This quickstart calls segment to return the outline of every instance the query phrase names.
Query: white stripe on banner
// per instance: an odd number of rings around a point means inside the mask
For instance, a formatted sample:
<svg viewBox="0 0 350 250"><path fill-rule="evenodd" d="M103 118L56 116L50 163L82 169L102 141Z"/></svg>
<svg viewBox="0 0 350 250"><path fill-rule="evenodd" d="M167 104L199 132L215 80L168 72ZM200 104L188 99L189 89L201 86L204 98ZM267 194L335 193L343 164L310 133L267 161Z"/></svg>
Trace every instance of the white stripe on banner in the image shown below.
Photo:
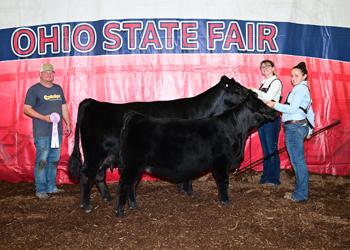
<svg viewBox="0 0 350 250"><path fill-rule="evenodd" d="M139 0L120 1L112 0L88 0L84 1L68 0L45 0L30 1L18 0L0 0L0 29L63 22L69 22L94 21L104 19L147 18L203 18L266 21L276 21L318 25L345 27L350 27L350 0L310 0L306 1L298 0L292 1L288 0L272 1L250 0L189 0L151 0L147 1Z"/></svg>

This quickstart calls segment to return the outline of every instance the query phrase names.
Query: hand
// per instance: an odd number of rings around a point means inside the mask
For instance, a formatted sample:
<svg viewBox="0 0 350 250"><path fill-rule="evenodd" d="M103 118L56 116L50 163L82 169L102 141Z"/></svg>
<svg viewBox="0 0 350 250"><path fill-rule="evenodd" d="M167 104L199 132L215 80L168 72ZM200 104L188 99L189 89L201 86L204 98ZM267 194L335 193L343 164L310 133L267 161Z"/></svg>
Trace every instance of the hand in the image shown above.
<svg viewBox="0 0 350 250"><path fill-rule="evenodd" d="M265 104L267 104L269 107L274 108L275 104L275 102L271 101L266 101Z"/></svg>
<svg viewBox="0 0 350 250"><path fill-rule="evenodd" d="M246 88L252 91L254 91L255 88L253 87L249 87L251 86L248 87Z"/></svg>
<svg viewBox="0 0 350 250"><path fill-rule="evenodd" d="M308 141L311 137L311 134L308 134L306 138Z"/></svg>
<svg viewBox="0 0 350 250"><path fill-rule="evenodd" d="M72 128L71 130L71 125L70 124L66 124L65 129L65 136L67 137L71 134Z"/></svg>
<svg viewBox="0 0 350 250"><path fill-rule="evenodd" d="M50 119L50 114L43 117L45 118L43 120L48 123L52 123L52 121Z"/></svg>

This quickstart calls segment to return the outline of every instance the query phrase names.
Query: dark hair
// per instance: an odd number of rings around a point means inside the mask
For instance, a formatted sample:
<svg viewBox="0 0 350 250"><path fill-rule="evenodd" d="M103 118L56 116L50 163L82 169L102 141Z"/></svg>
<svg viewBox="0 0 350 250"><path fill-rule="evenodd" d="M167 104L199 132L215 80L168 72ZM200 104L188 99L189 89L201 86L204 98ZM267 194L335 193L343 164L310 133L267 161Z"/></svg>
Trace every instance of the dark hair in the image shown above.
<svg viewBox="0 0 350 250"><path fill-rule="evenodd" d="M270 60L263 60L260 64L260 68L262 64L268 64L272 66L273 67L275 67L274 63ZM273 75L277 75L276 76L278 75L274 72L276 71L273 71Z"/></svg>
<svg viewBox="0 0 350 250"><path fill-rule="evenodd" d="M305 62L300 62L299 64L293 67L293 69L300 69L302 73L303 76L308 74L308 73ZM308 80L308 76L307 76L305 80Z"/></svg>

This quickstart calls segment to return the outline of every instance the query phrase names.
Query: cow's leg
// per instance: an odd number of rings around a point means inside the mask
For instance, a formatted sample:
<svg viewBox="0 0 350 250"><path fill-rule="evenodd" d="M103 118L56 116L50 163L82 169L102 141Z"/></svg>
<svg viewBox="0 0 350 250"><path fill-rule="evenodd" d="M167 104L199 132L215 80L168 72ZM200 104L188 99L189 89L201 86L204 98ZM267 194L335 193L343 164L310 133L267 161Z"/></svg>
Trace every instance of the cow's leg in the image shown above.
<svg viewBox="0 0 350 250"><path fill-rule="evenodd" d="M136 210L138 209L136 201L136 189L137 181L129 191L128 199L129 204L129 208L132 210Z"/></svg>
<svg viewBox="0 0 350 250"><path fill-rule="evenodd" d="M94 181L94 178L90 177L88 177L84 171L81 171L80 181L81 191L81 206L87 214L88 213L92 210L92 208L90 204L90 199L91 189L93 185Z"/></svg>
<svg viewBox="0 0 350 250"><path fill-rule="evenodd" d="M184 180L185 181L179 183L177 187L177 188L179 191L183 191L184 192L190 196L192 196L194 194L192 186L192 179L188 179Z"/></svg>
<svg viewBox="0 0 350 250"><path fill-rule="evenodd" d="M184 182L184 189L185 193L189 195L190 196L191 196L195 193L193 193L192 183L192 179L186 179Z"/></svg>
<svg viewBox="0 0 350 250"><path fill-rule="evenodd" d="M185 191L184 186L184 181L179 183L178 183L177 187L178 191Z"/></svg>
<svg viewBox="0 0 350 250"><path fill-rule="evenodd" d="M101 168L97 173L97 175L95 179L95 183L104 200L108 201L112 201L113 199L113 197L111 196L105 180L106 180L106 168Z"/></svg>
<svg viewBox="0 0 350 250"><path fill-rule="evenodd" d="M213 175L216 181L218 187L219 199L222 204L228 206L230 206L228 190L229 184L229 174L228 170L224 169L215 169L214 167L213 171Z"/></svg>

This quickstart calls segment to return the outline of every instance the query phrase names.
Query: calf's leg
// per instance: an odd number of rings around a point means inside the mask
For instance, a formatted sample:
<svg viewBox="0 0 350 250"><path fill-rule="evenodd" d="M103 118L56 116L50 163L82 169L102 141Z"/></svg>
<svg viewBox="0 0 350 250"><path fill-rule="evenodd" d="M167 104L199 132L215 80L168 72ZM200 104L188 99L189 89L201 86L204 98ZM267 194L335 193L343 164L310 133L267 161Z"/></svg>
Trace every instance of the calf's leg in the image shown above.
<svg viewBox="0 0 350 250"><path fill-rule="evenodd" d="M124 217L124 209L126 201L128 194L127 186L125 185L123 173L122 173L119 180L117 192L116 204L116 208L115 212L117 217Z"/></svg>
<svg viewBox="0 0 350 250"><path fill-rule="evenodd" d="M138 168L139 164L133 165L136 167L131 167L124 163L124 167L119 180L118 187L117 195L116 208L115 212L118 218L119 217L124 217L124 210L127 197L129 202L129 207L131 210L135 210L139 208L137 208L136 199L136 188L138 181L140 178L143 172L144 167L139 167Z"/></svg>
<svg viewBox="0 0 350 250"><path fill-rule="evenodd" d="M229 174L228 170L224 169L213 169L213 175L218 187L219 199L222 204L228 206L230 206L228 190L229 184Z"/></svg>

